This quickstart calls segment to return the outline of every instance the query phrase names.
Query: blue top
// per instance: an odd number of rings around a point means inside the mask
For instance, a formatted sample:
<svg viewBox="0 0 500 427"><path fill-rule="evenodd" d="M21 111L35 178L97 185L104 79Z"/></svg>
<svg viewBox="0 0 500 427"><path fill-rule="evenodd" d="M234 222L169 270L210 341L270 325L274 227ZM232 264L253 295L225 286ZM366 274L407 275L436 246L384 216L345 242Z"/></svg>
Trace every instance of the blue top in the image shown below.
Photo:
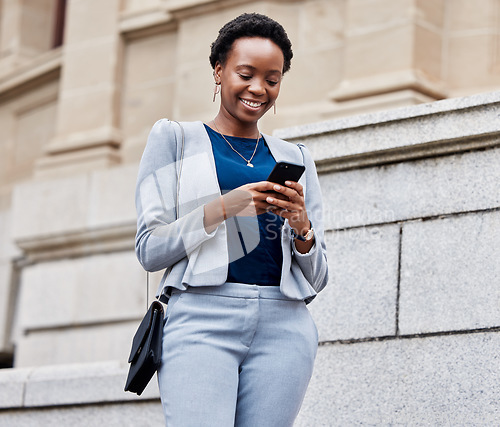
<svg viewBox="0 0 500 427"><path fill-rule="evenodd" d="M273 213L265 213L257 216L259 231L259 242L256 247L248 251L240 234L252 229L251 225L256 219L252 217L234 217L227 220L228 244L230 260L227 281L232 282L276 286L280 285L282 262L281 229L284 219ZM251 163L254 167L248 167L243 159L231 149L220 133L216 132L209 127L204 125L211 140L219 186L223 194L245 184L266 180L276 162L263 138L259 140L257 149ZM225 136L232 146L247 159L251 159L256 143L256 139Z"/></svg>

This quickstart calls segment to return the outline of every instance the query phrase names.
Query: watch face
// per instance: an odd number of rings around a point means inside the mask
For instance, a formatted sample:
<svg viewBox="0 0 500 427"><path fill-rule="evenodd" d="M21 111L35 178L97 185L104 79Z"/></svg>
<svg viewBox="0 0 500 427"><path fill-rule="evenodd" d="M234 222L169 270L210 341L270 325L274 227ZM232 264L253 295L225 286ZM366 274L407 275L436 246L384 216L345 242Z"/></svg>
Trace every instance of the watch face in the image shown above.
<svg viewBox="0 0 500 427"><path fill-rule="evenodd" d="M305 237L304 235L304 240L307 241L311 240L313 238L314 234L314 232L312 228L306 233Z"/></svg>

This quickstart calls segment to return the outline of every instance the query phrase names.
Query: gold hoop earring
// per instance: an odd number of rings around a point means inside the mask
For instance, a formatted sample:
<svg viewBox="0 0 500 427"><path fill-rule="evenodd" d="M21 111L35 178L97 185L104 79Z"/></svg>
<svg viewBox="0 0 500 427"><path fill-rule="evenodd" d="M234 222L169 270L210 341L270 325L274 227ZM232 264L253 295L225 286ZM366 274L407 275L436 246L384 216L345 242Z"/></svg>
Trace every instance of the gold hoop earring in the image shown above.
<svg viewBox="0 0 500 427"><path fill-rule="evenodd" d="M213 101L214 103L216 99L216 95L220 93L220 83L218 84L216 83L214 87L213 94Z"/></svg>

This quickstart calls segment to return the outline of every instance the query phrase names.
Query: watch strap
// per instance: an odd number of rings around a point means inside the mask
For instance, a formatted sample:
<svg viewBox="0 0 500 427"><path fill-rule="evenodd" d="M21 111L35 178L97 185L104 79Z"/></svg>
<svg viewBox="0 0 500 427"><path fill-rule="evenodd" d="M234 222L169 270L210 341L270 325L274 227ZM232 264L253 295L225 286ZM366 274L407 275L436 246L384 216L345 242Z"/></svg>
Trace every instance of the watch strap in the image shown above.
<svg viewBox="0 0 500 427"><path fill-rule="evenodd" d="M293 239L297 239L297 240L305 242L308 241L312 239L314 235L314 232L311 221L310 223L310 227L309 229L304 236L301 235L295 232L295 231L292 227L291 230L291 234Z"/></svg>

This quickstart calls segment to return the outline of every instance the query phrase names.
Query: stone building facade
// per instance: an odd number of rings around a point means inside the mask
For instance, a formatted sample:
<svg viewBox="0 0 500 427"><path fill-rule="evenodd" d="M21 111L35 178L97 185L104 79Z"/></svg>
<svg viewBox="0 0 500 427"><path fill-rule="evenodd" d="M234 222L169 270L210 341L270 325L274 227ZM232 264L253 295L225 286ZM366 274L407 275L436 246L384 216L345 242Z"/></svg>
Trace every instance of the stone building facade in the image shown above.
<svg viewBox="0 0 500 427"><path fill-rule="evenodd" d="M320 347L313 381L297 424L307 426L373 424L496 424L500 418L498 358L500 321L499 220L499 164L500 64L500 0L1 0L0 9L0 366L0 425L47 425L58 419L64 425L147 425L162 425L162 416L154 383L140 399L122 392L131 337L146 307L145 276L133 253L135 228L134 189L138 163L151 125L161 117L183 120L211 120L218 107L212 103L213 80L208 60L209 46L221 25L241 13L253 11L267 14L284 24L295 48L291 71L284 78L276 114L263 117L262 130L309 146L318 165L324 198L332 283L311 306L320 330Z"/></svg>

